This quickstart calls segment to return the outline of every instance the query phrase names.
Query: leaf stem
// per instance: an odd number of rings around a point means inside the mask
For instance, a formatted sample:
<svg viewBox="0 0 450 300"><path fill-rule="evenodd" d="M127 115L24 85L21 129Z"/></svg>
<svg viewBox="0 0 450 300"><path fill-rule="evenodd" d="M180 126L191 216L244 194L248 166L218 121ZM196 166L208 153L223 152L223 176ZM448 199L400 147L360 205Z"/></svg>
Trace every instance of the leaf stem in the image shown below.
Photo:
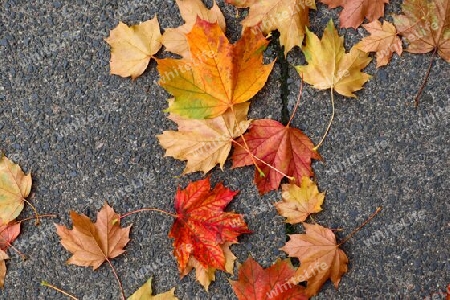
<svg viewBox="0 0 450 300"><path fill-rule="evenodd" d="M428 81L433 63L434 59L438 49L436 46L431 56L429 66L425 77L415 98L415 107L418 107L420 98L425 88Z"/></svg>
<svg viewBox="0 0 450 300"><path fill-rule="evenodd" d="M164 214L169 215L175 218L177 218L177 215L170 213L160 209L154 208L143 208L133 211L129 212L123 215L121 215L119 219L121 219L127 217L131 215L145 211L154 211L159 212Z"/></svg>
<svg viewBox="0 0 450 300"><path fill-rule="evenodd" d="M335 88L331 87L330 97L331 97L332 110L332 114L328 125L324 135L318 145L313 148L314 151L317 151L319 147L320 148L329 132L330 129L333 121L334 120L335 112L334 93L334 89Z"/></svg>
<svg viewBox="0 0 450 300"><path fill-rule="evenodd" d="M24 200L33 210L36 216L36 221L35 223L37 227L40 224L39 215L34 205L30 204L32 203L27 200L25 198Z"/></svg>
<svg viewBox="0 0 450 300"><path fill-rule="evenodd" d="M301 83L298 96L297 101L290 118L286 127L289 127L291 122L292 121L299 106L303 91L303 77L301 74Z"/></svg>
<svg viewBox="0 0 450 300"><path fill-rule="evenodd" d="M115 268L114 267L111 262L106 256L105 258L106 260L109 264L112 269L113 272L118 282L119 286L121 292L122 300L126 300L126 298L120 278L119 278Z"/></svg>
<svg viewBox="0 0 450 300"><path fill-rule="evenodd" d="M48 287L57 291L74 300L79 300L79 299L72 295L67 292L66 292L55 286L45 281L42 281L41 284L43 286Z"/></svg>
<svg viewBox="0 0 450 300"><path fill-rule="evenodd" d="M38 215L31 217L26 218L21 220L16 221L16 223L20 223L31 220L37 218L55 218L58 216L55 214L41 214L43 215Z"/></svg>
<svg viewBox="0 0 450 300"><path fill-rule="evenodd" d="M360 230L372 220L382 209L382 207L378 207L374 213L364 222L357 228L354 230L337 245L337 247L339 247L343 244L347 242L350 238Z"/></svg>

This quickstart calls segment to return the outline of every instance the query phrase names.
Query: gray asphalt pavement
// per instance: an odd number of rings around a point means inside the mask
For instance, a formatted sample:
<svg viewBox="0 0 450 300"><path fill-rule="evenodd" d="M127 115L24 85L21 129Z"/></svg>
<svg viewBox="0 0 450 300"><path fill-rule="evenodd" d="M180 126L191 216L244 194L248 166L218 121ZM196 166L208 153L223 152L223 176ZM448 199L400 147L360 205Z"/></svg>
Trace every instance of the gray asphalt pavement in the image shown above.
<svg viewBox="0 0 450 300"><path fill-rule="evenodd" d="M39 285L43 279L85 299L119 299L118 286L107 264L96 270L64 264L70 255L60 244L52 221L70 226L69 209L94 217L106 200L119 214L142 207L155 207L172 212L175 189L203 176L198 174L179 177L185 164L165 157L155 135L176 127L164 114L169 95L157 85L158 75L155 62L151 62L147 71L135 81L109 75L109 47L104 40L120 20L130 25L147 20L157 14L162 28L183 24L173 0L88 1L0 0L0 150L33 174L32 202L40 213L57 213L57 220L44 220L39 228L30 222L25 224L15 246L30 257L25 262L11 250L4 290L0 291L0 299L66 299L62 295ZM328 192L322 212L314 217L323 226L343 229L337 236L342 238L363 222L380 205L385 210L342 247L350 259L349 272L342 278L338 291L328 282L316 299L422 299L443 293L450 280L450 199L450 83L450 65L441 59L436 59L420 107L416 109L410 105L426 71L430 56L405 53L402 57L395 56L387 67L376 70L374 60L366 70L374 76L354 100L336 96L336 117L331 131L320 151L326 161L313 164L320 190ZM194 273L180 280L172 249L172 240L166 237L173 221L163 215L143 213L129 218L124 224L133 224L131 240L125 254L113 260L128 296L152 276L154 293L164 292L175 286L179 299L235 299L226 274L219 272L208 293L196 282ZM279 217L271 204L280 198L281 192L272 192L260 198L252 182L253 167L230 171L228 162L225 172L215 169L210 173L213 184L223 181L225 185L241 192L228 208L244 215L254 234L244 235L232 249L241 264L250 254L266 268L284 255L279 249L286 241L284 218ZM278 60L267 85L252 101L250 117L284 120L295 102L300 80L292 65L303 63L305 59L298 48L289 53L286 62ZM293 125L305 131L317 144L330 117L329 92L316 91L306 85L303 99ZM324 5L318 5L318 11L311 13L313 31L320 34L331 17L338 24L338 10L328 11ZM227 34L233 41L237 40L240 30L235 8L218 1L227 18ZM346 38L346 49L363 37L364 29L339 30ZM387 15L400 12L400 1L392 1L387 7ZM272 44L265 53L269 62L278 55L279 49ZM27 206L20 218L32 215L32 209Z"/></svg>

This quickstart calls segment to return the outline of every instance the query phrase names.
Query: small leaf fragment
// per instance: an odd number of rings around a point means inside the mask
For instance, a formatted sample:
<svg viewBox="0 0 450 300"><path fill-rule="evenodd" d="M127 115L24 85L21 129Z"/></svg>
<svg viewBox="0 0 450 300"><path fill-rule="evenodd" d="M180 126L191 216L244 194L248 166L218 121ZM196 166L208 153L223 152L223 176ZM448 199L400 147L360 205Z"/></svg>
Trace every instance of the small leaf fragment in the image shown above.
<svg viewBox="0 0 450 300"><path fill-rule="evenodd" d="M6 251L14 240L17 238L20 233L20 223L13 221L10 222L6 224L3 223L1 219L0 220L0 250L2 250Z"/></svg>

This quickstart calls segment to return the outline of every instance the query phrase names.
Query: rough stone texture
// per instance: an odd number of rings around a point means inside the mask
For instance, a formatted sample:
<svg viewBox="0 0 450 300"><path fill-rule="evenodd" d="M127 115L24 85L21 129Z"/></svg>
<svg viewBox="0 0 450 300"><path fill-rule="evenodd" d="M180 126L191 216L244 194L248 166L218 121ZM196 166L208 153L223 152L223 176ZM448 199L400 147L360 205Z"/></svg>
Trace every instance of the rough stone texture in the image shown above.
<svg viewBox="0 0 450 300"><path fill-rule="evenodd" d="M130 24L146 20L157 14L162 28L182 25L174 0L88 1L5 0L0 2L0 150L33 174L34 182L31 201L41 213L57 213L60 217L55 222L70 225L69 208L93 217L106 200L120 213L143 207L156 207L173 212L173 198L177 187L185 187L189 181L201 178L202 173L179 177L184 163L165 157L154 135L176 127L165 116L167 93L157 85L158 75L153 61L143 76L134 81L109 74L109 48L104 39L120 20ZM450 105L449 64L440 59L436 60L420 107L416 109L407 105L413 99L428 65L429 55L414 55L406 53L401 57L395 56L389 66L376 70L373 61L366 71L375 75L354 100L336 96L336 117L331 131L320 151L326 162L314 164L320 189L328 192L323 211L314 220L325 226L345 229L337 235L342 238L360 224L379 206L384 206L383 212L343 247L350 259L349 273L343 277L338 291L327 283L317 299L418 299L443 291L450 281L448 197L450 193L449 126ZM117 284L108 266L104 265L94 272L90 269L64 264L70 254L61 247L51 220L44 220L39 228L28 222L14 245L30 257L24 262L11 250L4 291L0 291L0 299L64 299L62 295L40 285L40 280L46 280L84 299L118 299ZM176 286L176 295L182 299L235 299L225 274L220 272L207 294L191 274L180 281L168 233L173 220L158 214L144 213L125 220L125 224L133 224L132 236L126 254L114 260L128 296L152 276L155 294ZM216 169L211 172L213 184L222 181L230 188L241 191L228 209L243 213L254 234L243 236L232 248L241 263L250 254L266 268L284 253L278 250L285 242L284 220L277 215L271 204L281 196L276 191L260 198L252 182L253 168L230 170L228 162L225 172ZM278 61L267 85L252 102L250 117L282 119L282 95L280 88L285 79L289 85L288 107L291 111L299 88L299 77L293 68L289 68L289 78L282 78L282 67ZM315 142L319 141L330 115L329 92L315 91L305 84L305 93L293 124L306 132ZM312 12L312 29L320 34L331 17L338 24L338 10L330 11L320 4L317 12ZM227 17L227 34L233 42L238 39L240 29L236 10L218 1ZM339 30L346 38L347 49L360 39L364 30ZM293 66L305 62L300 49L293 49L286 61ZM400 1L391 1L386 15L400 11ZM277 57L278 49L273 45L266 51L267 61ZM33 214L29 206L20 217Z"/></svg>

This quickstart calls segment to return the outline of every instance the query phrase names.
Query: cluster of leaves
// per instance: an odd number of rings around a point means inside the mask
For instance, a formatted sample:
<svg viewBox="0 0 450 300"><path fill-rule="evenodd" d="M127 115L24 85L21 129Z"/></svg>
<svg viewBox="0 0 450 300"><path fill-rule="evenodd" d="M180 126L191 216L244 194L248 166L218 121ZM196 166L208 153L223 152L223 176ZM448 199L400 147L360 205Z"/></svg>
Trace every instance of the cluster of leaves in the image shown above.
<svg viewBox="0 0 450 300"><path fill-rule="evenodd" d="M160 76L160 85L173 96L168 102L169 118L179 126L177 131L164 131L158 138L167 155L187 162L184 174L200 171L207 173L217 165L222 169L232 150L233 168L255 165L254 181L260 194L279 189L284 177L290 182L282 185L282 200L274 205L289 224L301 223L305 229L305 234L291 234L289 240L281 249L300 262L300 268L293 267L289 259L276 261L271 267L264 269L251 257L240 266L237 281L230 281L238 299L307 299L316 294L329 278L337 288L343 274L347 272L348 257L339 247L347 238L338 244L333 230L306 221L310 214L320 212L325 196L311 179L314 174L311 160L322 160L318 150L331 126L331 121L322 140L316 145L300 130L291 126L293 115L287 125L268 119L248 120L249 102L264 86L275 63L263 64L263 57L271 32L278 29L285 55L296 46L301 47L308 64L295 67L302 79L318 90L330 90L334 116L334 92L352 98L372 76L361 71L370 63L369 52L376 52L377 68L388 64L394 52L401 56L403 48L399 35L404 37L409 44L407 51L414 53L433 52L450 62L450 0L404 0L403 15L394 16L394 25L385 20L382 24L378 19L384 15L384 7L388 0L321 0L331 8L342 6L339 26L357 28L367 19L370 23L361 25L371 34L346 52L343 40L330 19L321 39L308 29L310 9L316 9L316 0L229 0L225 2L241 8L249 8L249 14L242 22L242 37L232 45L225 34L225 18L216 3L209 9L199 0L176 0L185 24L177 28L167 28L162 35L157 18L130 27L120 22L106 40L111 46L111 73L135 79L145 71L151 59L156 59ZM149 207L138 211L159 211L175 218L168 236L173 239L174 254L182 278L195 268L197 279L207 291L217 269L233 274L236 258L230 248L241 234L251 233L242 215L223 211L237 193L220 184L212 188L208 177L177 190L173 214ZM56 224L62 246L72 254L67 263L96 269L106 261L111 267L125 298L119 277L111 261L123 253L128 242L131 226L121 227L121 219L136 212L119 215L106 202L94 223L85 215L70 211L73 229ZM20 233L20 221L15 220L22 210L31 189L31 175L25 175L19 166L2 156L0 162L0 286L4 286L6 250ZM128 299L176 299L173 290L153 297L150 279ZM153 56L164 46L166 50L182 57L158 59Z"/></svg>

